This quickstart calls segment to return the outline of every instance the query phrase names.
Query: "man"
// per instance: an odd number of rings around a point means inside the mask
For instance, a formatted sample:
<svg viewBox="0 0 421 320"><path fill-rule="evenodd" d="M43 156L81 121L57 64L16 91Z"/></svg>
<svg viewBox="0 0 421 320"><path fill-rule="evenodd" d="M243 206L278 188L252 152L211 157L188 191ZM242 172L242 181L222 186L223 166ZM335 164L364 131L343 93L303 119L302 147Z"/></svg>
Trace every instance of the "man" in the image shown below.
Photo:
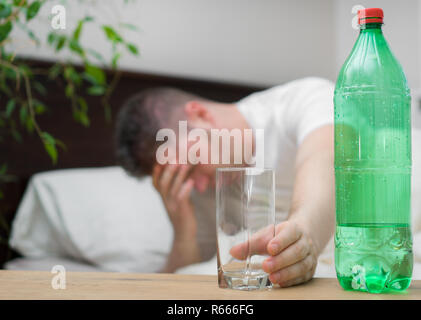
<svg viewBox="0 0 421 320"><path fill-rule="evenodd" d="M117 127L117 155L120 163L128 172L137 177L152 175L154 185L160 194L174 229L174 239L172 249L163 272L173 272L181 267L209 259L215 251L215 234L213 194L216 167L227 165L203 164L174 164L162 165L157 163L156 155L159 145L156 139L157 132L164 127L177 130L179 121L187 121L189 130L200 128L208 132L212 129L264 130L264 166L275 169L276 185L276 209L280 223L276 226L274 238L269 241L265 240L257 245L270 256L263 264L263 269L270 274L270 280L282 286L289 286L304 282L312 278L317 264L317 258L333 234L335 221L334 208L333 131L333 83L317 78L305 78L253 94L236 103L228 104L212 101L176 89L162 88L146 90L128 100L119 115ZM232 250L234 256L241 259L241 251Z"/></svg>

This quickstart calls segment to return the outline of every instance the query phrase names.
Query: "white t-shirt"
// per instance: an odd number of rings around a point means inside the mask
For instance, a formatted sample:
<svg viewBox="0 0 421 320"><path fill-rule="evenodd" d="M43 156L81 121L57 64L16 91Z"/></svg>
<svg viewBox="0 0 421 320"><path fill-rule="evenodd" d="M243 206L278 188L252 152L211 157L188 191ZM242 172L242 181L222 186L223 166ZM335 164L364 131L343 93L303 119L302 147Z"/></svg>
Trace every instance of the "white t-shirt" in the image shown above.
<svg viewBox="0 0 421 320"><path fill-rule="evenodd" d="M264 130L264 166L275 170L276 192L276 204L277 222L285 220L288 214L294 181L294 170L295 160L298 148L308 134L321 126L333 124L334 118L334 107L333 102L334 84L328 80L312 77L297 80L263 91L255 93L243 99L237 103L237 107L252 128Z"/></svg>

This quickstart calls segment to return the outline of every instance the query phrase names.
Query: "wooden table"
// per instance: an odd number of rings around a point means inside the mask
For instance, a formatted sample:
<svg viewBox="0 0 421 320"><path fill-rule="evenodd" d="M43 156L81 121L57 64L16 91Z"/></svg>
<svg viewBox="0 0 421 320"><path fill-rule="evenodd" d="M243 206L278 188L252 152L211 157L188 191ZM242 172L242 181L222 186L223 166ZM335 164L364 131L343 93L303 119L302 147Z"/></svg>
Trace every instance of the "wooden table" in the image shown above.
<svg viewBox="0 0 421 320"><path fill-rule="evenodd" d="M146 274L79 272L66 272L66 289L52 289L52 280L55 275L49 272L33 271L16 271L0 270L0 299L139 299L156 300L160 299L167 300L208 300L233 299L237 300L282 299L315 299L319 300L342 299L421 299L421 280L413 281L410 287L405 293L389 294L371 294L355 292L349 292L342 290L336 279L316 278L305 284L288 288L275 288L269 291L240 291L218 288L216 276L163 274Z"/></svg>

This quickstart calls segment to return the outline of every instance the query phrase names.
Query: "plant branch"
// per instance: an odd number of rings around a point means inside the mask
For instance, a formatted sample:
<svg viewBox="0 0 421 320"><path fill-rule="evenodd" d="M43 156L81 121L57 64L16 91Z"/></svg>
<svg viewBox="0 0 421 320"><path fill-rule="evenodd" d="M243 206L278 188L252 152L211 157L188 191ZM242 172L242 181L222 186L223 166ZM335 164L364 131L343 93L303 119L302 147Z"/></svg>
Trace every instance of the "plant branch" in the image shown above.
<svg viewBox="0 0 421 320"><path fill-rule="evenodd" d="M35 112L33 106L33 102L31 89L30 82L28 76L17 67L11 63L8 62L3 60L0 60L0 64L13 70L14 70L17 76L17 81L18 83L19 75L21 75L24 80L25 86L25 93L26 91L28 109L32 119L34 127L37 133L40 137L42 140L42 132L36 120L36 117Z"/></svg>
<svg viewBox="0 0 421 320"><path fill-rule="evenodd" d="M109 108L110 107L109 100L117 85L118 84L122 74L122 72L117 70L114 73L112 80L110 84L107 88L102 99L102 103L105 108Z"/></svg>
<svg viewBox="0 0 421 320"><path fill-rule="evenodd" d="M22 8L22 6L25 2L25 0L21 0L19 4L18 5L19 9L17 9L6 18L5 23L9 22L10 21L16 20L20 13Z"/></svg>

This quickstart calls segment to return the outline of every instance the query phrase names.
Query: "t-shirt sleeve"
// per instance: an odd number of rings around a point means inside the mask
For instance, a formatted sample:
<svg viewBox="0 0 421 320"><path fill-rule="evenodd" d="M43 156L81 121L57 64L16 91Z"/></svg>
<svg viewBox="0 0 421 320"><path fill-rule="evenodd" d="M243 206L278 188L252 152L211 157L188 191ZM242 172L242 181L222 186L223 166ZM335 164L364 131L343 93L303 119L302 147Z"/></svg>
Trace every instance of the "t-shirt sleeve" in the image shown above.
<svg viewBox="0 0 421 320"><path fill-rule="evenodd" d="M334 107L333 102L334 84L327 80L319 78L307 78L298 82L291 89L290 93L292 96L289 100L290 102L286 108L285 117L285 127L290 138L296 145L300 145L308 134L314 130L324 125L333 124L334 118Z"/></svg>

